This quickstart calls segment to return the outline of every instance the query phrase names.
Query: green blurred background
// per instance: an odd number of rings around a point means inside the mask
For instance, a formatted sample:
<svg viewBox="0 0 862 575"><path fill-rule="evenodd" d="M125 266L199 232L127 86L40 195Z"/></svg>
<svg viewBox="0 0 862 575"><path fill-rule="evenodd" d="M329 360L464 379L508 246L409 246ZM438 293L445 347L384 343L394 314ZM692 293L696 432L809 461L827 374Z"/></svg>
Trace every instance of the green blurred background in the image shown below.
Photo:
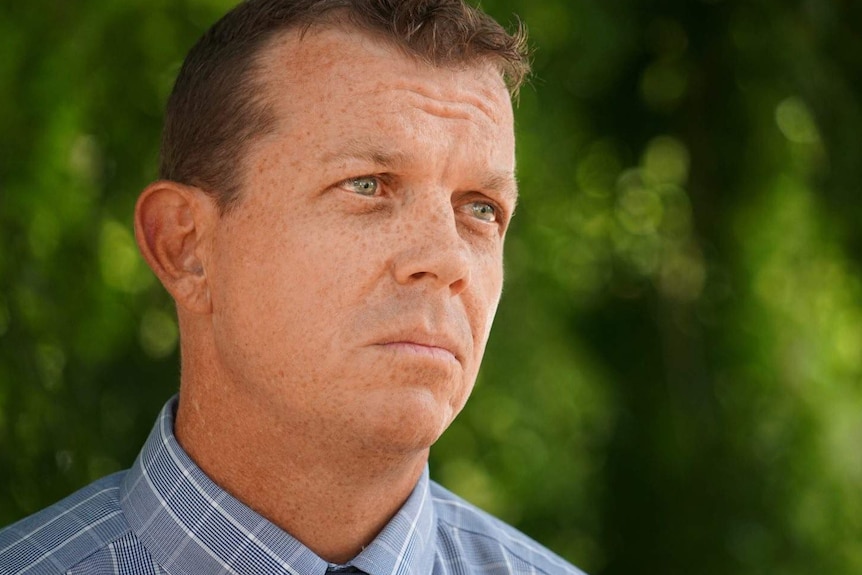
<svg viewBox="0 0 862 575"><path fill-rule="evenodd" d="M517 117L522 202L507 244L507 287L477 389L466 409L432 455L432 472L442 483L526 531L594 575L655 574L862 573L862 227L862 160L862 10L855 0L485 0L485 9L506 23L518 12L531 30L536 76L522 92ZM0 525L29 514L94 479L131 464L161 405L178 387L177 330L170 301L137 254L130 228L135 194L155 177L162 108L183 55L199 34L234 2L230 0L37 1L0 3Z"/></svg>

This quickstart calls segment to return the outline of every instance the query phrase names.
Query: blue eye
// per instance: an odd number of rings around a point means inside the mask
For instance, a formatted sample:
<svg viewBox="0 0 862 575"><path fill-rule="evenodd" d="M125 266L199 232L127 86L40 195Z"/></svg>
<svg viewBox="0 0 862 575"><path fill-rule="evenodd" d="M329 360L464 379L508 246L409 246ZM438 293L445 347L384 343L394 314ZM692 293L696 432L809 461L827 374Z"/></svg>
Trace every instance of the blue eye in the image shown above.
<svg viewBox="0 0 862 575"><path fill-rule="evenodd" d="M470 209L473 216L483 221L490 222L495 222L497 219L497 210L492 204L485 202L475 202L470 205Z"/></svg>
<svg viewBox="0 0 862 575"><path fill-rule="evenodd" d="M354 178L347 181L348 186L359 195L368 196L375 196L379 188L379 182L377 178L369 176Z"/></svg>

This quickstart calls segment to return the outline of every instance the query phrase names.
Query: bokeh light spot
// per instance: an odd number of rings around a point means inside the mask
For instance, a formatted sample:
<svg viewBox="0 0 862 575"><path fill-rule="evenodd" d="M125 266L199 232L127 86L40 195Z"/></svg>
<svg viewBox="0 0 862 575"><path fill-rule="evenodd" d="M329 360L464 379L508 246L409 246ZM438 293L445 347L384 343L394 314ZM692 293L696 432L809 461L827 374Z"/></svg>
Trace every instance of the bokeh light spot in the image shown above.
<svg viewBox="0 0 862 575"><path fill-rule="evenodd" d="M112 220L106 220L103 224L100 241L100 259L102 278L107 285L122 292L135 293L145 290L152 282L152 276L138 253L137 248L131 233L126 227Z"/></svg>
<svg viewBox="0 0 862 575"><path fill-rule="evenodd" d="M690 156L687 147L678 139L668 136L659 136L650 141L646 148L642 160L644 178L648 181L663 184L671 184L679 186L684 186L688 179L690 162Z"/></svg>
<svg viewBox="0 0 862 575"><path fill-rule="evenodd" d="M151 308L146 311L141 319L139 333L139 341L145 353L156 360L169 356L175 349L178 341L178 329L174 317L163 311Z"/></svg>
<svg viewBox="0 0 862 575"><path fill-rule="evenodd" d="M61 386L66 362L66 356L63 350L55 346L46 344L42 344L37 347L36 354L37 364L42 381L46 389L51 390L56 389Z"/></svg>
<svg viewBox="0 0 862 575"><path fill-rule="evenodd" d="M820 134L813 116L805 102L798 97L789 97L779 103L775 110L775 121L782 134L790 141L796 143L816 143L820 141Z"/></svg>

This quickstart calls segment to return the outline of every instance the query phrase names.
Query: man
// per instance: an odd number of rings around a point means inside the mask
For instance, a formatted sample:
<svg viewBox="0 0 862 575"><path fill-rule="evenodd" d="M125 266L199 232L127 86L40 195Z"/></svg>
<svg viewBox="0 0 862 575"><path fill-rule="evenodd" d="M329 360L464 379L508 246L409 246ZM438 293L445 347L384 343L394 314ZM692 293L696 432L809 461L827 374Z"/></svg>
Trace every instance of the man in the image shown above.
<svg viewBox="0 0 862 575"><path fill-rule="evenodd" d="M473 386L501 291L503 239L516 202L511 94L527 70L522 38L510 36L490 18L456 0L248 0L220 20L189 53L169 102L162 149L161 179L143 190L136 209L135 232L144 257L176 302L181 335L182 372L179 398L168 403L135 465L128 471L108 477L0 533L1 573L321 574L325 572L404 573L579 573L562 559L431 482L427 475L428 450L462 408Z"/></svg>

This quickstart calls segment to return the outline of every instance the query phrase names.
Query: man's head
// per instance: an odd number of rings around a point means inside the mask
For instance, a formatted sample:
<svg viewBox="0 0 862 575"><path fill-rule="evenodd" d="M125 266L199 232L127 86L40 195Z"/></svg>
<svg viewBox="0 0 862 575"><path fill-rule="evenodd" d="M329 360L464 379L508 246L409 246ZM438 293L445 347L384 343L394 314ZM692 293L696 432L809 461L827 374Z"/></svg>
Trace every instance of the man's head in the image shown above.
<svg viewBox="0 0 862 575"><path fill-rule="evenodd" d="M512 36L486 14L458 0L247 0L238 5L211 28L190 51L179 74L167 107L161 154L160 178L197 186L215 195L222 209L226 209L235 201L242 179L244 154L249 143L271 130L275 121L271 100L261 90L265 82L260 65L261 56L275 37L288 30L306 31L313 27L346 27L361 31L395 47L406 55L436 66L455 67L471 66L483 61L492 62L515 94L529 69L524 32L521 28Z"/></svg>
<svg viewBox="0 0 862 575"><path fill-rule="evenodd" d="M222 425L249 438L277 437L334 458L335 450L417 453L428 448L461 409L475 381L501 291L503 239L516 202L513 123L510 93L526 68L519 41L458 1L260 1L241 5L237 11L266 9L240 27L218 23L187 60L169 109L164 177L144 190L137 207L136 232L145 257L178 304L183 358L183 380L177 425L197 420L203 436L214 437ZM258 33L257 50L223 47L230 39L242 45ZM215 74L213 61L227 61L233 72ZM294 21L294 25L275 27L271 21ZM304 17L291 17L302 6Z"/></svg>

